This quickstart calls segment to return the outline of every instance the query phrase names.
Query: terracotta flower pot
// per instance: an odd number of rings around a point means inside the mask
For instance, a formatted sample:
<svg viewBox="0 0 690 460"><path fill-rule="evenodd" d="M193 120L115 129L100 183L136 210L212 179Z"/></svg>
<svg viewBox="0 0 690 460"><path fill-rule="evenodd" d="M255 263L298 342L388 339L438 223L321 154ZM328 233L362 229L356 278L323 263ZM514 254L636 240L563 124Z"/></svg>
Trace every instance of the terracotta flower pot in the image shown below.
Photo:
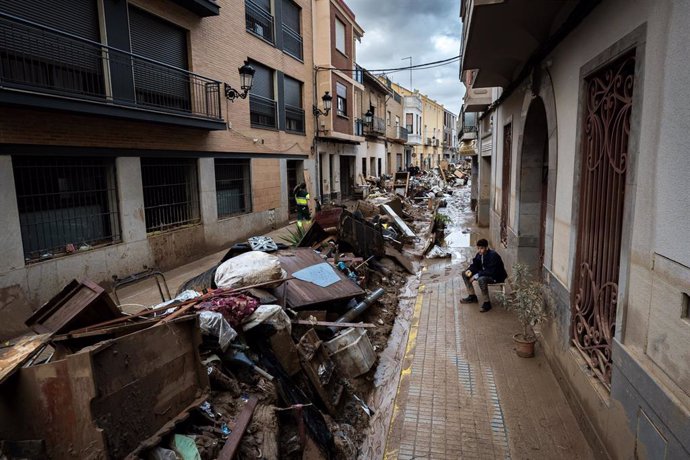
<svg viewBox="0 0 690 460"><path fill-rule="evenodd" d="M520 357L525 358L529 358L534 357L534 345L536 341L536 338L529 339L525 339L524 334L518 333L513 336L515 347L516 354Z"/></svg>

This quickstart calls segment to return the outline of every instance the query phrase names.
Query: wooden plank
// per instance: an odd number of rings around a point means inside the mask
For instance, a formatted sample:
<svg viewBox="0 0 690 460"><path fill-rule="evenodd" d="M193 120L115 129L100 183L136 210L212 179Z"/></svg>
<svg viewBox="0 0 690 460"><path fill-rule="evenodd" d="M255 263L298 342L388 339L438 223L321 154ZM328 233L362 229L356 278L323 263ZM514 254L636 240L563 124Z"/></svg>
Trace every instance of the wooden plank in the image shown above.
<svg viewBox="0 0 690 460"><path fill-rule="evenodd" d="M0 347L0 385L8 378L23 364L42 349L44 345L48 342L52 334L48 333L40 335L26 336L20 338L16 341L7 346Z"/></svg>
<svg viewBox="0 0 690 460"><path fill-rule="evenodd" d="M250 422L259 399L256 396L252 395L243 408L238 418L237 418L235 427L223 447L218 457L218 460L231 460L235 455L244 434Z"/></svg>
<svg viewBox="0 0 690 460"><path fill-rule="evenodd" d="M292 320L291 323L297 325L320 326L348 327L361 328L375 328L376 325L369 323L342 323L323 321L296 320Z"/></svg>
<svg viewBox="0 0 690 460"><path fill-rule="evenodd" d="M396 261L411 274L415 274L413 265L411 261L405 256L394 248L387 244L385 246L385 252L386 256L388 256L392 258Z"/></svg>
<svg viewBox="0 0 690 460"><path fill-rule="evenodd" d="M405 237L410 238L415 238L416 234L411 230L398 214L397 215L390 206L386 204L381 205L381 209L383 209L385 213L393 219L395 224L403 233Z"/></svg>

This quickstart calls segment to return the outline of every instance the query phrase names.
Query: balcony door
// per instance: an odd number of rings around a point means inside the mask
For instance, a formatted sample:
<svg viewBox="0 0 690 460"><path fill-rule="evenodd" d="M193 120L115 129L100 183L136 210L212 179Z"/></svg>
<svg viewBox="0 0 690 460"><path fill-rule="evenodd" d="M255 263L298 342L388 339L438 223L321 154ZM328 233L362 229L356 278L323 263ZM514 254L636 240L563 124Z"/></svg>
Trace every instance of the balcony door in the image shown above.
<svg viewBox="0 0 690 460"><path fill-rule="evenodd" d="M161 109L170 109L178 111L191 111L190 80L187 71L188 67L187 44L187 31L184 29L135 7L129 6L129 14L130 36L132 53L151 60L138 60L134 66L134 73L136 100L137 104L155 107ZM182 70L177 72L167 67L171 66ZM167 65L162 67L159 63Z"/></svg>

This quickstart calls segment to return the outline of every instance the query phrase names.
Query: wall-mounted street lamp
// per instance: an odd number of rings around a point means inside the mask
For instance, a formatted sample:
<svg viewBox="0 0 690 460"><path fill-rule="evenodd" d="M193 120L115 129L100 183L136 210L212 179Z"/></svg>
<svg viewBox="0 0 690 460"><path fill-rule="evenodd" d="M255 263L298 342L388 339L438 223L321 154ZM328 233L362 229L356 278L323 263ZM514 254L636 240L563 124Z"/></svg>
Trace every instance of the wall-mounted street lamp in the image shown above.
<svg viewBox="0 0 690 460"><path fill-rule="evenodd" d="M248 61L245 61L244 65L238 69L241 80L241 92L231 87L229 84L225 83L224 86L225 94L226 98L232 102L237 98L245 99L252 87L255 70L252 66L249 65Z"/></svg>
<svg viewBox="0 0 690 460"><path fill-rule="evenodd" d="M313 107L313 115L317 117L320 116L324 116L328 115L331 109L332 105L332 97L328 91L326 91L322 98L324 110L320 110L315 104Z"/></svg>
<svg viewBox="0 0 690 460"><path fill-rule="evenodd" d="M374 107L370 106L369 110L365 113L364 118L364 124L370 127L373 125Z"/></svg>

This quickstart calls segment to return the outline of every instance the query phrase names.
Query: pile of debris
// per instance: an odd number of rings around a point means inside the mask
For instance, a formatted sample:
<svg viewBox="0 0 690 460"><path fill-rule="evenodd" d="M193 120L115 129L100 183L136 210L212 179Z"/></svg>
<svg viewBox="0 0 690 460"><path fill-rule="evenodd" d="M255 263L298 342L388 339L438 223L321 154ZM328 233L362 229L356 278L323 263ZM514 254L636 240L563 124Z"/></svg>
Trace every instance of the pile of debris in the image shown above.
<svg viewBox="0 0 690 460"><path fill-rule="evenodd" d="M120 458L181 459L282 458L355 458L374 409L367 405L379 353L385 348L396 317L398 292L416 270L414 259L424 256L436 239L438 199L434 188L449 183L436 174L412 178L406 173L404 189L397 175L387 188L373 188L367 199L319 211L307 232L291 248L264 237L251 238L248 244L234 245L215 266L184 283L173 298L130 315L123 313L105 290L88 280L72 282L26 321L38 335L25 336L3 344L0 350L0 458ZM121 285L136 281L142 277L135 275L121 280Z"/></svg>

